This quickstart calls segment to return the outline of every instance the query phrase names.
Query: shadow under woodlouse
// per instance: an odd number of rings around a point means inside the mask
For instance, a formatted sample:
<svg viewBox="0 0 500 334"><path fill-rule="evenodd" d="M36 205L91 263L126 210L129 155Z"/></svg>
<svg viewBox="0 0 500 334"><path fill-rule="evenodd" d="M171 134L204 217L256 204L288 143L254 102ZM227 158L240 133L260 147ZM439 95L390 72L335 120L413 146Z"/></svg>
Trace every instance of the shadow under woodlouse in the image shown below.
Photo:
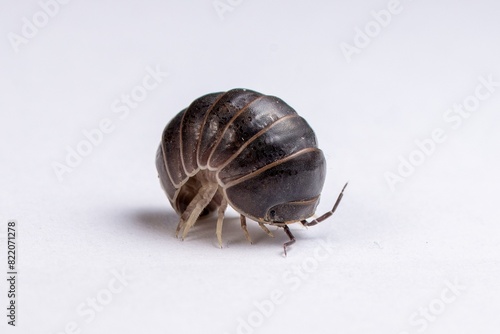
<svg viewBox="0 0 500 334"><path fill-rule="evenodd" d="M134 222L143 227L154 231L159 234L168 235L175 237L175 230L178 220L178 215L171 210L158 208L141 208L133 211L132 215Z"/></svg>
<svg viewBox="0 0 500 334"><path fill-rule="evenodd" d="M171 241L173 239L189 248L189 244L204 240L202 241L207 244L219 248L216 236L216 224L217 218L215 214L199 219L193 228L193 232L188 235L184 242L175 238L176 227L179 221L179 217L173 210L158 208L138 208L131 213L132 220L140 227L154 232L164 236L166 241ZM275 241L268 236L260 229L256 223L249 221L248 228L254 245L252 245L248 242L240 225L240 220L238 216L234 216L228 215L224 221L223 232L223 249L234 245L244 245L253 246L260 243L266 244ZM272 231L279 236L281 231L277 230Z"/></svg>

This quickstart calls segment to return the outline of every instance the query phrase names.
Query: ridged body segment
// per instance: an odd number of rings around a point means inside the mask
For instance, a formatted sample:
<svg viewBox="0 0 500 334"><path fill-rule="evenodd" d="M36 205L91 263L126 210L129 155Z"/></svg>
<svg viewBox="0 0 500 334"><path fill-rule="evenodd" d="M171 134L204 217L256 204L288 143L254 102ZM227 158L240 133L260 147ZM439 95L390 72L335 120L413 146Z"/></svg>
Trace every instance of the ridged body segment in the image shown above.
<svg viewBox="0 0 500 334"><path fill-rule="evenodd" d="M233 118L236 114L250 103L262 94L247 90L231 90L222 96L210 109L207 114L201 131L200 138L197 150L198 158L198 166L201 168L206 168L208 159L218 140L224 133L225 127Z"/></svg>
<svg viewBox="0 0 500 334"><path fill-rule="evenodd" d="M181 111L180 114L183 114L181 137L182 143L182 152L178 153L183 162L187 174L191 176L198 171L197 152L197 148L200 137L200 133L207 113L211 107L224 93L213 93L201 97L192 102L190 106L185 111Z"/></svg>

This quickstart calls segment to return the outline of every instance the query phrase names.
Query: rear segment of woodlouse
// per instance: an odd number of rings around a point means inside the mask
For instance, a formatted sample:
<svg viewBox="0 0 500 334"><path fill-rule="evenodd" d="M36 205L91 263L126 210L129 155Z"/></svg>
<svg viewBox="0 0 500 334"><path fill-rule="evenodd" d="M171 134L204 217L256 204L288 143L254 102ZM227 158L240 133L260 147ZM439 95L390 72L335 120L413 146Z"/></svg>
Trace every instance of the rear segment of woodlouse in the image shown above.
<svg viewBox="0 0 500 334"><path fill-rule="evenodd" d="M213 93L198 98L186 109L177 114L165 128L157 153L156 164L162 186L172 206L181 217L177 230L184 238L200 216L218 210L217 235L220 245L223 216L228 204L240 213L242 226L248 239L245 216L255 220L268 234L272 235L264 224L276 225L284 228L291 240L288 244L294 241L287 224L301 222L305 225L319 222L321 218L310 223L304 221L314 214L325 179L326 164L322 151L318 148L315 135L309 124L289 106L277 97L264 95L251 90L234 89L227 92Z"/></svg>

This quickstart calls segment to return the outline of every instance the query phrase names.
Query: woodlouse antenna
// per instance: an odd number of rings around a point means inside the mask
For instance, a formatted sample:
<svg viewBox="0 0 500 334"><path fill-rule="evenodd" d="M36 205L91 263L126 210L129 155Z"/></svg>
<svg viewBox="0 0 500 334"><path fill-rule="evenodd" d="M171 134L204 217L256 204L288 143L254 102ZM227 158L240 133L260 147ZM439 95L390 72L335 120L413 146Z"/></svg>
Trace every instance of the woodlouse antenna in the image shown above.
<svg viewBox="0 0 500 334"><path fill-rule="evenodd" d="M314 221L308 222L307 220L303 220L301 221L302 225L306 227L313 226L323 221L333 215L342 199L344 191L348 184L348 181L344 186L337 199L332 209L318 218L313 220Z"/></svg>
<svg viewBox="0 0 500 334"><path fill-rule="evenodd" d="M347 182L342 189L332 209L318 218L308 223L306 219L301 221L302 225L306 227L311 226L313 226L325 220L331 216L333 215L341 201L342 200L344 191L348 184L348 182ZM287 225L284 225L283 228L285 232L290 239L290 241L286 242L283 245L285 258L287 255L287 247L295 243L296 240L292 233Z"/></svg>

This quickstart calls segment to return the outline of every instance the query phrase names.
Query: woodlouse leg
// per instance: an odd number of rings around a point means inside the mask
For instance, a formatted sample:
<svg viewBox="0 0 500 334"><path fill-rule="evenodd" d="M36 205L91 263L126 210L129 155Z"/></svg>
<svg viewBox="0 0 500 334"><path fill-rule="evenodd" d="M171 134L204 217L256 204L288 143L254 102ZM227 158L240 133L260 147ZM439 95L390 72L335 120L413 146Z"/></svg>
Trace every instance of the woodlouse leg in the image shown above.
<svg viewBox="0 0 500 334"><path fill-rule="evenodd" d="M216 192L218 188L218 184L212 184L201 188L198 193L195 197L190 203L182 215L181 220L185 217L185 213L189 218L186 220L184 219L185 223L182 224L181 228L183 228L182 238L180 239L184 240L190 229L196 222L204 208L209 204Z"/></svg>
<svg viewBox="0 0 500 334"><path fill-rule="evenodd" d="M283 228L285 232L290 239L290 241L286 242L283 244L284 252L285 256L287 256L287 247L295 243L296 241L295 237L294 237L289 228L286 224Z"/></svg>
<svg viewBox="0 0 500 334"><path fill-rule="evenodd" d="M243 230L246 238L252 245L252 241L249 233L247 229L246 221L246 217L244 215L240 215L241 227Z"/></svg>
<svg viewBox="0 0 500 334"><path fill-rule="evenodd" d="M179 233L182 228L183 227L185 223L184 214L187 210L187 208L181 216L179 220L179 222L176 229L176 238L178 238Z"/></svg>
<svg viewBox="0 0 500 334"><path fill-rule="evenodd" d="M349 183L346 183L338 197L332 209L318 218L310 222L305 221L307 220L302 220L301 222L303 226L307 227L309 226L313 226L323 221L333 215L333 214L337 208L343 196L344 191L348 184Z"/></svg>
<svg viewBox="0 0 500 334"><path fill-rule="evenodd" d="M201 189L200 190L191 201L184 211L181 215L179 222L176 229L176 238L178 238L179 234L179 233L184 227L191 214L196 206L197 203L201 200L202 196Z"/></svg>
<svg viewBox="0 0 500 334"><path fill-rule="evenodd" d="M260 222L258 223L261 228L265 231L268 236L269 234L269 236L274 238L274 236L270 230L264 225L265 224Z"/></svg>
<svg viewBox="0 0 500 334"><path fill-rule="evenodd" d="M194 209L197 203L201 200L202 196L199 192L191 201L188 206L182 214L176 229L176 237L178 237L179 233L184 227L186 223Z"/></svg>
<svg viewBox="0 0 500 334"><path fill-rule="evenodd" d="M176 238L178 238L179 233L185 222L184 218L183 220L184 212L183 215L182 214L179 220L179 222L176 229ZM187 211L186 209L185 213Z"/></svg>
<svg viewBox="0 0 500 334"><path fill-rule="evenodd" d="M226 200L223 198L220 206L218 209L218 216L216 229L216 233L220 248L222 248L222 229L224 217L224 214L228 204Z"/></svg>

